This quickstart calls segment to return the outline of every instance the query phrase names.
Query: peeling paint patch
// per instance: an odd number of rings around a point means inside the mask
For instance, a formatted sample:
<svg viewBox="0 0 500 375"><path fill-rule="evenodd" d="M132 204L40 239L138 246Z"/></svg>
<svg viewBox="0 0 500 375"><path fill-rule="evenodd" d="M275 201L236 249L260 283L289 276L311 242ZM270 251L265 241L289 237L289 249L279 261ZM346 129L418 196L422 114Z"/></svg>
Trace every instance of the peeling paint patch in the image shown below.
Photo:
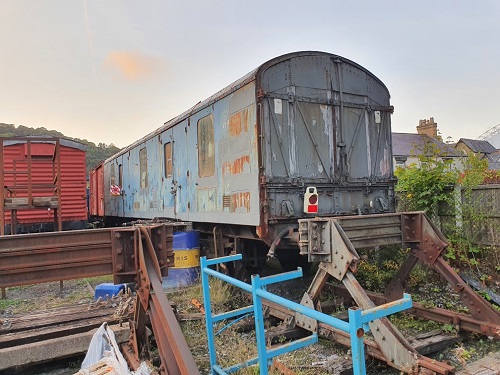
<svg viewBox="0 0 500 375"><path fill-rule="evenodd" d="M224 162L222 166L222 171L223 175L228 174L228 173L233 175L238 174L244 173L245 174L249 174L250 172L250 157L249 155L245 155L233 161L232 163L228 162Z"/></svg>
<svg viewBox="0 0 500 375"><path fill-rule="evenodd" d="M379 166L382 176L389 176L390 174L391 169L390 166L390 156L391 158L390 151L387 149L389 148L384 148L384 153L383 151L384 156L382 160L380 161Z"/></svg>
<svg viewBox="0 0 500 375"><path fill-rule="evenodd" d="M201 189L197 190L197 212L212 212L216 211L216 203L217 191L216 187L211 189Z"/></svg>
<svg viewBox="0 0 500 375"><path fill-rule="evenodd" d="M239 136L243 132L249 132L249 116L250 112L249 112L248 108L244 108L244 109L235 113L230 116L229 125L229 136Z"/></svg>
<svg viewBox="0 0 500 375"><path fill-rule="evenodd" d="M229 135L232 136L237 136L241 133L242 129L241 112L237 112L233 114L232 114L230 118L229 125Z"/></svg>
<svg viewBox="0 0 500 375"><path fill-rule="evenodd" d="M240 192L231 195L231 205L230 212L243 213L249 213L250 211L250 192Z"/></svg>

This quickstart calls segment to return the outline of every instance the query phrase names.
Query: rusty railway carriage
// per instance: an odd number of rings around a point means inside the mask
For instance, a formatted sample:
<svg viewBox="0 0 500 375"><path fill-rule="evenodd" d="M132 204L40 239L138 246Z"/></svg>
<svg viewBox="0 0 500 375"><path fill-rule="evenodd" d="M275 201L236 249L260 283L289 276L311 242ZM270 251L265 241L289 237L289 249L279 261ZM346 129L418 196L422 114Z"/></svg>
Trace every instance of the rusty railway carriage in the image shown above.
<svg viewBox="0 0 500 375"><path fill-rule="evenodd" d="M104 162L103 167L104 181L103 192L105 217L108 223L160 217L192 222L210 240L215 237L216 256L235 248L249 257L263 257L271 246L282 260L285 248L289 257L299 252L295 241L288 241L294 234L298 219L312 216L359 215L393 212L395 208L392 160L390 115L392 111L388 89L381 81L363 67L345 58L328 53L307 51L287 54L268 61L222 90L166 123L160 128L137 141Z"/></svg>
<svg viewBox="0 0 500 375"><path fill-rule="evenodd" d="M60 210L61 229L66 230L81 229L85 228L87 221L86 184L86 146L74 141L49 137L15 137L2 139L1 154L2 175L0 179L4 188L0 198L4 225L4 233L11 234L12 214L16 223L16 233L42 232L56 230L58 226L54 211Z"/></svg>

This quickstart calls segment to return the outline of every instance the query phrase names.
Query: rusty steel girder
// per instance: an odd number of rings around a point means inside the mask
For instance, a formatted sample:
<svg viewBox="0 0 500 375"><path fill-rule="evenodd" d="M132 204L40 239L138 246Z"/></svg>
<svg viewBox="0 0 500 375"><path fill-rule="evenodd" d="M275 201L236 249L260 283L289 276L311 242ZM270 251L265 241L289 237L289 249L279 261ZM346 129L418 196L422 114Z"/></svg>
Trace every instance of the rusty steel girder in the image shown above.
<svg viewBox="0 0 500 375"><path fill-rule="evenodd" d="M172 255L171 241L172 237L172 227L158 226L151 227L138 227L122 230L119 237L115 235L119 243L133 241L134 251L129 256L133 256L133 262L136 266L137 295L135 308L134 319L131 323L131 331L130 340L124 354L132 367L139 363L140 356L144 349L148 340L146 325L149 319L158 349L158 353L160 360L160 374L179 375L195 375L199 372L172 308L162 288L162 276L166 274L167 267L160 264L159 254ZM158 239L164 240L170 238L169 246L159 246ZM124 277L129 277L128 270L120 269L125 272ZM162 258L163 263L166 264L167 258ZM124 253L120 252L120 260Z"/></svg>
<svg viewBox="0 0 500 375"><path fill-rule="evenodd" d="M57 232L0 236L0 288L34 284L55 281L66 280L112 274L111 229L95 229L90 230Z"/></svg>
<svg viewBox="0 0 500 375"><path fill-rule="evenodd" d="M113 228L27 234L4 236L0 236L0 288L10 287L73 279L83 278L113 274L115 284L122 283L134 282L137 275L138 265L135 252L137 245L132 227ZM162 224L146 226L151 232L150 238L163 275L167 274L168 267L173 266L173 254L172 247L173 229L181 224L168 225Z"/></svg>

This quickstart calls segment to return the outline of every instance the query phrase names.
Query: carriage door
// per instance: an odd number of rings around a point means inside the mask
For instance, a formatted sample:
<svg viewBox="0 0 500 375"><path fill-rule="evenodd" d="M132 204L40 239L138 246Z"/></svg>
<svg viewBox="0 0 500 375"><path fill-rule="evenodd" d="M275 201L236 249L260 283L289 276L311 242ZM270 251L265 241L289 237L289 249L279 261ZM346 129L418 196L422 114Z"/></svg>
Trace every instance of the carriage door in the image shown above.
<svg viewBox="0 0 500 375"><path fill-rule="evenodd" d="M172 128L162 134L163 154L163 175L162 179L163 183L163 190L164 209L163 207L164 216L170 218L174 218L176 214L176 203L177 187L174 169L174 142Z"/></svg>

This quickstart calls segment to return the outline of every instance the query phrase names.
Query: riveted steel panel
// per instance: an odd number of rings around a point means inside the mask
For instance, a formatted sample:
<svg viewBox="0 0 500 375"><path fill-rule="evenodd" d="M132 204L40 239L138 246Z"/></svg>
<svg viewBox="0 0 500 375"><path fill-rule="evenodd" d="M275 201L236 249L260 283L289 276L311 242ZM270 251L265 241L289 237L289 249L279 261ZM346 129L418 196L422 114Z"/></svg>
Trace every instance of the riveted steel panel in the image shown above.
<svg viewBox="0 0 500 375"><path fill-rule="evenodd" d="M355 213L360 214L394 211L393 178L392 170L389 92L383 83L365 69L350 61L334 55L317 53L304 53L279 58L264 65L258 73L257 79L263 111L262 131L264 135L263 154L268 195L269 218L288 219L304 216L301 209L306 186L317 186L319 194L319 215L331 214L342 215Z"/></svg>

